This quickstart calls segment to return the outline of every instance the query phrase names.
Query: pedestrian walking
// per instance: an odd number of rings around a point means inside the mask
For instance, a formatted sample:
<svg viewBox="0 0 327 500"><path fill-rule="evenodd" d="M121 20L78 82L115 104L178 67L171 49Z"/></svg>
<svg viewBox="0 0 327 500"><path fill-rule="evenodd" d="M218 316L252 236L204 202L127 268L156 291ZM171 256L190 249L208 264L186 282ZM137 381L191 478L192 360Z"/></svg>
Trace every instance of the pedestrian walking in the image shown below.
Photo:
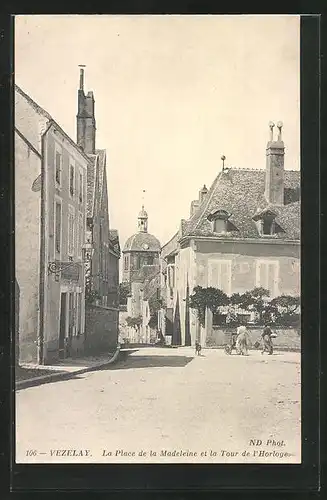
<svg viewBox="0 0 327 500"><path fill-rule="evenodd" d="M268 326L270 325L265 325L262 335L262 341L263 345L262 354L265 354L263 353L268 352L269 355L272 355L273 353L272 333L271 328Z"/></svg>
<svg viewBox="0 0 327 500"><path fill-rule="evenodd" d="M250 337L247 329L245 325L242 325L238 327L237 331L236 350L237 354L244 355L248 355L248 349L250 346Z"/></svg>

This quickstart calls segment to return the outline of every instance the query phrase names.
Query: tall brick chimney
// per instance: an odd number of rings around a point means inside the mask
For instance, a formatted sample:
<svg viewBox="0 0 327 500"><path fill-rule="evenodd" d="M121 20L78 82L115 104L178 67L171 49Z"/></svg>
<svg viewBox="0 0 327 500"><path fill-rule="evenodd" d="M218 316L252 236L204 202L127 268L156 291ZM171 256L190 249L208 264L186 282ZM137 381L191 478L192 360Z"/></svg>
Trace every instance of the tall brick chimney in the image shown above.
<svg viewBox="0 0 327 500"><path fill-rule="evenodd" d="M269 122L270 132L270 139L267 144L266 153L266 163L265 186L265 196L268 203L276 205L284 205L284 143L282 140L282 122L277 122L278 134L277 140L274 140L273 134L274 122Z"/></svg>
<svg viewBox="0 0 327 500"><path fill-rule="evenodd" d="M95 154L95 149L96 124L95 119L95 102L93 92L89 92L85 96L84 89L84 65L80 65L80 86L78 92L78 102L77 125L77 143L83 150L86 154Z"/></svg>

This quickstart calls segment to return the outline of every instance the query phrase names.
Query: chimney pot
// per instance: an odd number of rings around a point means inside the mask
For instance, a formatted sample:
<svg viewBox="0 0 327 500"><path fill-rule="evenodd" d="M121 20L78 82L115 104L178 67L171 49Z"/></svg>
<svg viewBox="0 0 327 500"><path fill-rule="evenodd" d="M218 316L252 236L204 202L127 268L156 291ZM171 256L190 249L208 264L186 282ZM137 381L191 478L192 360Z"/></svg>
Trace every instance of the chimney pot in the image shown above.
<svg viewBox="0 0 327 500"><path fill-rule="evenodd" d="M270 140L272 143L273 139L273 129L275 125L274 122L270 121L269 123L270 133Z"/></svg>
<svg viewBox="0 0 327 500"><path fill-rule="evenodd" d="M282 141L282 131L283 123L282 121L278 121L277 125L278 131L278 141Z"/></svg>
<svg viewBox="0 0 327 500"><path fill-rule="evenodd" d="M272 122L269 123L271 134L270 140L267 145L266 152L266 162L265 185L265 196L268 203L279 206L284 204L284 146L281 135L281 130L283 125L281 121L277 122L277 127L279 131L277 140L274 141L273 136L273 127L276 125Z"/></svg>

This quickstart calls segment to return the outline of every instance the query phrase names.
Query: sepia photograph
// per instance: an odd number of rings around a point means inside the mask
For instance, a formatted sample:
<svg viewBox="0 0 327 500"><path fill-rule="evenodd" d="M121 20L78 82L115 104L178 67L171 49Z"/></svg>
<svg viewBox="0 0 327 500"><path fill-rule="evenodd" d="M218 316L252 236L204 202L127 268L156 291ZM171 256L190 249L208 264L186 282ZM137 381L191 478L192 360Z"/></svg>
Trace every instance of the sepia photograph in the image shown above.
<svg viewBox="0 0 327 500"><path fill-rule="evenodd" d="M15 266L15 458L16 464L301 464L301 229L300 74L300 15L16 15L14 19L14 90Z"/></svg>

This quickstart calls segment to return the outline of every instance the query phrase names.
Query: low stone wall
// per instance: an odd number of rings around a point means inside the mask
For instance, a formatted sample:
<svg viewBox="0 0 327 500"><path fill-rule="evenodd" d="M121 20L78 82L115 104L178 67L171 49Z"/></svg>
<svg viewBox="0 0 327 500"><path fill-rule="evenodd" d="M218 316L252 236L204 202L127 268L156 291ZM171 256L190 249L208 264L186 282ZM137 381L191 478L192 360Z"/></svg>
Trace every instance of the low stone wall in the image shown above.
<svg viewBox="0 0 327 500"><path fill-rule="evenodd" d="M101 354L116 349L118 342L118 333L119 309L115 308L92 305L86 305L85 318L85 329L84 352L87 355Z"/></svg>
<svg viewBox="0 0 327 500"><path fill-rule="evenodd" d="M272 328L273 332L278 336L273 341L274 347L277 349L294 350L299 351L301 348L301 334L299 330L292 328ZM232 333L235 332L235 329L227 328L213 328L211 332L207 336L206 343L206 347L220 347L230 342ZM261 335L264 327L250 327L248 330L251 340L253 346L256 341L261 341Z"/></svg>

